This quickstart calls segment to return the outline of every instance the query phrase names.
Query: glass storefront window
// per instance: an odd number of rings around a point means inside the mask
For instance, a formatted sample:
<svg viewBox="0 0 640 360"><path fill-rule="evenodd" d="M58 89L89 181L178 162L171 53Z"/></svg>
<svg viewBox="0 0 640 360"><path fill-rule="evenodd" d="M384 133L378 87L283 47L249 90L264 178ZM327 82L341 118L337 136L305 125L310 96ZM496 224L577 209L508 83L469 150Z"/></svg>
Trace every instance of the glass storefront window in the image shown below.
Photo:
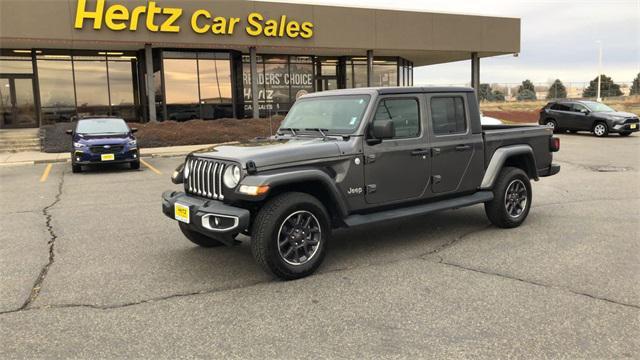
<svg viewBox="0 0 640 360"><path fill-rule="evenodd" d="M231 69L229 60L219 60L199 59L200 92L202 117L204 119L212 119L233 117L233 112L231 88Z"/></svg>
<svg viewBox="0 0 640 360"><path fill-rule="evenodd" d="M74 66L76 93L77 112L79 116L94 115L109 115L109 99L106 58L100 58L76 56L74 59Z"/></svg>
<svg viewBox="0 0 640 360"><path fill-rule="evenodd" d="M180 121L192 119L212 119L233 117L233 105L231 79L231 64L227 54L184 52L185 53L166 52L164 56L163 64L164 78L164 85L167 113L167 118L171 120Z"/></svg>
<svg viewBox="0 0 640 360"><path fill-rule="evenodd" d="M272 114L277 114L283 111L288 111L290 106L289 64L285 63L276 64L270 63L265 64L265 85L267 110Z"/></svg>
<svg viewBox="0 0 640 360"><path fill-rule="evenodd" d="M267 116L287 112L295 100L301 96L314 91L313 81L314 77L314 67L313 56L259 56L257 58L257 70L258 76L257 83L259 92L258 96L260 111L263 116ZM252 116L252 101L250 57L245 55L243 59L243 78L245 109L246 116Z"/></svg>
<svg viewBox="0 0 640 360"><path fill-rule="evenodd" d="M313 79L313 67L312 63L291 63L290 68L290 74L289 81L291 88L291 95L290 99L292 103L302 96L306 94L314 92Z"/></svg>
<svg viewBox="0 0 640 360"><path fill-rule="evenodd" d="M58 55L52 56L44 56L38 57L37 63L42 117L42 124L57 122L68 122L76 115L76 108L72 66L71 57Z"/></svg>
<svg viewBox="0 0 640 360"><path fill-rule="evenodd" d="M373 73L372 86L377 87L398 86L398 66L396 61L375 60L373 66Z"/></svg>
<svg viewBox="0 0 640 360"><path fill-rule="evenodd" d="M135 103L134 73L136 67L136 63L134 59L127 59L109 58L108 63L109 86L110 92L111 115L120 116L126 120L133 121L138 120L138 115Z"/></svg>
<svg viewBox="0 0 640 360"><path fill-rule="evenodd" d="M5 56L0 56L0 74L33 74L32 61L30 57Z"/></svg>
<svg viewBox="0 0 640 360"><path fill-rule="evenodd" d="M164 65L165 97L167 105L172 104L199 104L199 96L197 72L197 61L194 59L164 59Z"/></svg>
<svg viewBox="0 0 640 360"><path fill-rule="evenodd" d="M196 59L168 59L164 58L163 63L165 96L167 111L167 119L177 121L181 121L200 118L199 103L198 75Z"/></svg>

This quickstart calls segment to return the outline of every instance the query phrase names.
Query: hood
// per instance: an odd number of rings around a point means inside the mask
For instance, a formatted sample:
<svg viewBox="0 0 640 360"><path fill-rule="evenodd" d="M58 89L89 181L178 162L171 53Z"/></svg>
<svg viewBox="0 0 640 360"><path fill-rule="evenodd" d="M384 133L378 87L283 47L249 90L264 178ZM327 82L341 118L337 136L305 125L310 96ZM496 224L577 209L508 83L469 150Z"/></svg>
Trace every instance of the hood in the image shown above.
<svg viewBox="0 0 640 360"><path fill-rule="evenodd" d="M191 153L199 156L240 162L244 168L247 161L253 161L258 168L267 166L319 159L339 156L341 152L338 143L343 140L330 137L326 139L318 138L311 138L296 137L292 138L275 138L255 140L233 144L215 146Z"/></svg>
<svg viewBox="0 0 640 360"><path fill-rule="evenodd" d="M99 134L95 135L81 134L75 134L74 141L89 145L119 145L127 142L131 140L136 139L130 134Z"/></svg>
<svg viewBox="0 0 640 360"><path fill-rule="evenodd" d="M632 113L626 112L621 112L615 111L617 112L594 112L593 115L603 118L615 120L620 120L632 118L638 118L638 115Z"/></svg>

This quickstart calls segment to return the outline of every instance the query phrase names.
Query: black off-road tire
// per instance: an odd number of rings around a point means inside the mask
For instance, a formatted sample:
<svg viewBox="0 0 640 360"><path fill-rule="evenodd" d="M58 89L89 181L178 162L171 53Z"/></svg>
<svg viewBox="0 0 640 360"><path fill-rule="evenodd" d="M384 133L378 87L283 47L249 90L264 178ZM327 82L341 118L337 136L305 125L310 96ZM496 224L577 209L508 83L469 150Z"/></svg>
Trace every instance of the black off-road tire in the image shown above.
<svg viewBox="0 0 640 360"><path fill-rule="evenodd" d="M209 237L195 231L191 230L187 224L179 222L179 227L182 233L193 243L201 247L207 248L218 247L225 245L221 242Z"/></svg>
<svg viewBox="0 0 640 360"><path fill-rule="evenodd" d="M130 162L130 168L134 170L138 170L140 167L140 161L138 160L136 161Z"/></svg>
<svg viewBox="0 0 640 360"><path fill-rule="evenodd" d="M514 228L520 226L525 220L529 213L532 201L532 194L530 181L528 176L523 170L513 167L503 167L493 189L494 197L492 201L485 203L485 212L490 221L496 226L503 228ZM526 192L527 201L520 215L516 217L509 216L505 200L507 196L506 192L508 188L513 182L518 180L526 187Z"/></svg>
<svg viewBox="0 0 640 360"><path fill-rule="evenodd" d="M259 212L253 224L252 231L251 249L255 260L269 273L283 280L292 280L305 277L313 273L321 264L326 254L327 244L330 239L331 233L330 216L321 202L313 196L303 193L292 192L279 195L268 201ZM289 216L300 211L310 212L318 220L321 232L317 250L306 263L299 265L293 265L286 262L280 254L278 246L278 234L283 223Z"/></svg>
<svg viewBox="0 0 640 360"><path fill-rule="evenodd" d="M78 173L82 172L82 169L81 165L72 164L72 173Z"/></svg>
<svg viewBox="0 0 640 360"><path fill-rule="evenodd" d="M619 136L626 137L631 135L633 133L631 132L621 132L620 131Z"/></svg>

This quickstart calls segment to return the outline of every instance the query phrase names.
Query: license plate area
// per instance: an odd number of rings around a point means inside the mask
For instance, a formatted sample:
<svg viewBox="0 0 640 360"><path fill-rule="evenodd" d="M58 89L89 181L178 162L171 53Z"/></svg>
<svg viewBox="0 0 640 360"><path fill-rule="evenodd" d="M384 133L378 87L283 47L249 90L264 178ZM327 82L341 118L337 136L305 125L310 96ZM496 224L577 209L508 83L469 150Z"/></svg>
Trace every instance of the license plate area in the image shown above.
<svg viewBox="0 0 640 360"><path fill-rule="evenodd" d="M115 154L101 154L101 161L111 161L115 160Z"/></svg>
<svg viewBox="0 0 640 360"><path fill-rule="evenodd" d="M174 218L179 221L189 224L190 222L190 211L188 206L177 203L175 203L174 208Z"/></svg>

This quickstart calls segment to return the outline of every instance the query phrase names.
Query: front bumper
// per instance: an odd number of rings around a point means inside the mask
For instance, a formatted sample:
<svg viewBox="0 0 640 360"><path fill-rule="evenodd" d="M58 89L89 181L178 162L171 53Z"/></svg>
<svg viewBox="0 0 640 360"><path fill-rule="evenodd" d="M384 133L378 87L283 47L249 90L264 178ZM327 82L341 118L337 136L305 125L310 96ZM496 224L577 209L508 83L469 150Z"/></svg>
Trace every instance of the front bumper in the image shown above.
<svg viewBox="0 0 640 360"><path fill-rule="evenodd" d="M555 164L551 164L549 167L549 168L538 171L539 178L540 177L546 177L555 175L559 173L560 171L560 165Z"/></svg>
<svg viewBox="0 0 640 360"><path fill-rule="evenodd" d="M76 165L104 164L111 163L128 163L132 162L139 161L139 153L138 149L132 149L116 153L114 153L114 159L110 160L102 161L102 154L95 154L91 153L88 149L84 150L74 150L71 155L72 163Z"/></svg>
<svg viewBox="0 0 640 360"><path fill-rule="evenodd" d="M619 133L620 132L636 132L640 130L640 124L638 123L629 123L627 124L618 124L614 125L610 131L611 132Z"/></svg>
<svg viewBox="0 0 640 360"><path fill-rule="evenodd" d="M183 192L171 191L167 191L162 194L162 211L168 217L175 220L175 203L188 207L189 211L189 221L188 226L193 230L216 239L231 246L234 241L233 237L237 234L248 230L250 223L250 212L248 210L227 205L220 201L205 199L188 195Z"/></svg>

